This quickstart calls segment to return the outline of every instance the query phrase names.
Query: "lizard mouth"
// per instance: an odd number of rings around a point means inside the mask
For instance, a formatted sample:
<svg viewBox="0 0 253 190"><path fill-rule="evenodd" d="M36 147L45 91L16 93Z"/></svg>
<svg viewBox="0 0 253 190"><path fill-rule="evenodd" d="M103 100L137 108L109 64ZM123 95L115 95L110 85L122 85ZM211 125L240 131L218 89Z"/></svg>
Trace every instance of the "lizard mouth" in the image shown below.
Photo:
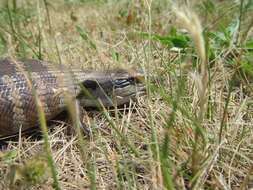
<svg viewBox="0 0 253 190"><path fill-rule="evenodd" d="M113 80L98 81L92 80L84 81L82 85L84 93L80 94L78 98L80 102L81 105L85 105L85 107L97 107L101 106L101 104L106 107L120 106L126 104L130 102L130 100L136 100L137 98L146 94L146 88L144 84L142 81L136 78L132 77L128 78L120 78Z"/></svg>

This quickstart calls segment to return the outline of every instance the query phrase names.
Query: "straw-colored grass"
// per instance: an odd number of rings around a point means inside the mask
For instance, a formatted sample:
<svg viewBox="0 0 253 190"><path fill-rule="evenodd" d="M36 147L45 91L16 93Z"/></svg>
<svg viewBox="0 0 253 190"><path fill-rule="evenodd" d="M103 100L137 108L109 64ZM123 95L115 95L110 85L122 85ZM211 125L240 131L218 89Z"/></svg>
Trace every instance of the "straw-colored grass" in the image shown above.
<svg viewBox="0 0 253 190"><path fill-rule="evenodd" d="M252 2L244 0L234 1L227 0L179 1L175 5L164 0L117 1L113 0L102 1L60 0L53 1L13 0L7 6L5 1L1 2L0 23L0 49L1 57L31 57L87 67L107 69L108 67L131 66L142 68L146 75L148 95L140 98L138 103L131 102L129 106L117 109L85 112L83 119L92 132L90 137L83 137L78 130L73 131L71 122L61 121L49 127L48 139L20 135L19 139L0 146L0 189L14 188L47 189L189 189L253 189L253 103L252 30ZM75 124L76 109L70 102L71 117ZM48 155L42 152L48 140L51 150L46 146ZM50 162L51 155L54 161Z"/></svg>

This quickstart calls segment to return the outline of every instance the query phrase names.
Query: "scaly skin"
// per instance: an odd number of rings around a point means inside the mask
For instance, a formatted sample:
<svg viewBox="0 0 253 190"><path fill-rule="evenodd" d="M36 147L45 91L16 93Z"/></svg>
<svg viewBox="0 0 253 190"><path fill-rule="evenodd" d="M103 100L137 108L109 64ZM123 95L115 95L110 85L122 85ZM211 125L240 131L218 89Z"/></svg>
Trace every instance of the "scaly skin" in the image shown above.
<svg viewBox="0 0 253 190"><path fill-rule="evenodd" d="M77 99L81 106L86 107L94 107L98 106L96 99L106 107L128 103L131 99L135 99L136 97L145 93L145 88L142 82L143 75L134 70L127 70L119 69L104 71L95 71L70 68L67 68L63 66L42 61L34 60L16 61L8 59L0 60L0 137L12 135L18 133L21 126L23 131L38 125L38 117L35 99L31 89L34 89L42 104L45 114L46 120L52 119L66 109L66 94L74 99Z"/></svg>

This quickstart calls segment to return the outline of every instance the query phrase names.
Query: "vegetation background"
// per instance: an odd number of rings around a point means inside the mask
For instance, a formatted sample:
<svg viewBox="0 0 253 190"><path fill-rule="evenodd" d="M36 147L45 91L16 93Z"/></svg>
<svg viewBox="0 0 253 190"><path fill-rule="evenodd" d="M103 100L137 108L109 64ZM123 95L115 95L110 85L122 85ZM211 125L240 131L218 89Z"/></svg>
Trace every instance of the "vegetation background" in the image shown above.
<svg viewBox="0 0 253 190"><path fill-rule="evenodd" d="M80 134L68 133L69 123L61 122L50 128L48 135L44 133L44 138L21 137L16 141L10 141L1 146L0 159L0 189L177 189L253 189L253 40L253 2L248 0L137 0L3 0L0 3L0 57L29 58L41 59L64 64L75 64L96 69L120 66L126 67L131 66L142 68L146 75L147 97L142 97L138 103L132 103L126 108L109 110L103 113L96 111L87 112L83 118L92 131L91 137L80 137Z"/></svg>

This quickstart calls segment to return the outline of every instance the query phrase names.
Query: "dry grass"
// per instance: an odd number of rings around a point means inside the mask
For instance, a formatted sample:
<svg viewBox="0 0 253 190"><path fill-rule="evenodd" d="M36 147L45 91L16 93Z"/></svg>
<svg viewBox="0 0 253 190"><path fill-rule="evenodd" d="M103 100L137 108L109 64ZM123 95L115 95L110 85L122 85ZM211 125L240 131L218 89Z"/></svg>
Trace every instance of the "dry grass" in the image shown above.
<svg viewBox="0 0 253 190"><path fill-rule="evenodd" d="M41 1L17 1L34 15L27 20L21 20L15 29L18 35L14 35L10 25L1 26L0 33L5 40L7 49L1 56L24 57L35 57L36 53L42 55L45 60L81 65L85 67L100 68L114 67L119 65L140 67L156 78L150 88L150 96L141 98L138 104L133 103L123 109L109 111L109 118L97 111L87 112L83 118L92 131L91 137L84 140L86 155L84 159L79 152L77 135L69 132L70 124L63 122L50 127L49 141L58 174L57 175L61 189L121 189L253 189L253 140L252 73L241 69L245 59L253 61L252 49L246 49L241 41L249 39L252 34L252 19L245 14L240 16L240 5L229 1L215 1L216 11L209 10L207 15L200 6L201 2L195 0L190 12L185 11L174 14L169 3L161 0L153 1L150 13L147 8L151 1L120 1L116 3L112 0L106 2L69 3L59 0L50 3L47 8ZM11 174L18 172L18 179L14 179L18 188L45 189L53 189L49 166L43 166L46 174L34 183L26 176L25 166L32 165L40 154L43 159L43 139L22 136L18 141L11 141L1 147L0 158L0 189L8 188ZM192 39L186 49L169 48L158 40L154 40L153 33L165 37L177 18L180 29L186 28L188 33L178 32ZM219 25L227 26L236 17L240 18L231 39L215 41L210 33L218 31ZM192 14L193 18L188 24L182 20L182 14ZM51 29L48 22L46 8L49 10ZM41 50L37 41L40 33ZM202 37L200 22L205 31ZM231 43L227 46L218 45L218 43ZM147 32L146 38L140 32ZM209 46L206 40L209 34Z"/></svg>

